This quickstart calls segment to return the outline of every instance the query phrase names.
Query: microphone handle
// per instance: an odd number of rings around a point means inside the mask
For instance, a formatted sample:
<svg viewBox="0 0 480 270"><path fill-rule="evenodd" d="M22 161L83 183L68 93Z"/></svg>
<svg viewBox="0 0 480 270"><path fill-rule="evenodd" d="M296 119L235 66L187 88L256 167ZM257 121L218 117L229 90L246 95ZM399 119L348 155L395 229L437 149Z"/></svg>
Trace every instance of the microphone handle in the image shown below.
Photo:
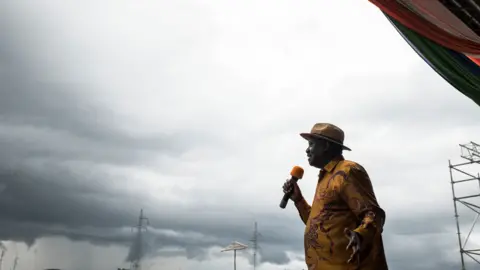
<svg viewBox="0 0 480 270"><path fill-rule="evenodd" d="M288 203L288 202L290 198L293 193L293 188L292 191L288 193L285 193L281 201L279 207L280 205L280 208L284 209ZM297 178L293 177L292 177L290 181L292 181L296 183L298 180Z"/></svg>

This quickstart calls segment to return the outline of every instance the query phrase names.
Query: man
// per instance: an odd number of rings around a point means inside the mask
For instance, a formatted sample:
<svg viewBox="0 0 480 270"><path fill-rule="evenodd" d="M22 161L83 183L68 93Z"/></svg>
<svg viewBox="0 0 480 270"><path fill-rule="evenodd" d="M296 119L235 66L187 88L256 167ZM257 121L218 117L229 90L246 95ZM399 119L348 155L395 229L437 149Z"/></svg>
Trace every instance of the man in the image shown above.
<svg viewBox="0 0 480 270"><path fill-rule="evenodd" d="M302 220L306 226L304 238L305 252L305 259L309 270L388 270L381 236L385 219L385 213L378 205L369 176L363 167L352 161L345 160L342 154L343 150L351 150L344 145L344 132L336 126L328 123L316 123L310 133L299 134L309 142L306 152L310 166L321 169L315 195L312 206L306 202L296 182L287 181L283 187L285 193L290 193Z"/></svg>

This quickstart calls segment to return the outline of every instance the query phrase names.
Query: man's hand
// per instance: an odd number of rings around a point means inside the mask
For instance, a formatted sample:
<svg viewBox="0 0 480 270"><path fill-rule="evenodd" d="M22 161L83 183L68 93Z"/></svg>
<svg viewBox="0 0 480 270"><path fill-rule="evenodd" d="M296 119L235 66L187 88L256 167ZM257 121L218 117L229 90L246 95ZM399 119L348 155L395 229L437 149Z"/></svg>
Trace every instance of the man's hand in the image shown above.
<svg viewBox="0 0 480 270"><path fill-rule="evenodd" d="M356 259L358 264L360 259L361 242L361 238L359 234L345 227L344 232L346 236L349 240L349 242L346 248L346 250L352 249L352 254L347 262L347 263L351 263L354 259Z"/></svg>
<svg viewBox="0 0 480 270"><path fill-rule="evenodd" d="M297 202L304 198L297 183L294 181L293 181L288 180L284 183L283 188L284 193L291 193L290 199L295 202Z"/></svg>

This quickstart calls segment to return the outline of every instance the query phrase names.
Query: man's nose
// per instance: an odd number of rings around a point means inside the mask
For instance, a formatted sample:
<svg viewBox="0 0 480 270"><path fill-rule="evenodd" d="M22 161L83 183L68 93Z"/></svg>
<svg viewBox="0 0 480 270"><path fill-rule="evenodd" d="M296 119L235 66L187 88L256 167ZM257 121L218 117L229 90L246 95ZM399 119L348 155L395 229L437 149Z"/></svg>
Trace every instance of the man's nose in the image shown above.
<svg viewBox="0 0 480 270"><path fill-rule="evenodd" d="M310 152L310 147L307 147L306 152L308 155Z"/></svg>

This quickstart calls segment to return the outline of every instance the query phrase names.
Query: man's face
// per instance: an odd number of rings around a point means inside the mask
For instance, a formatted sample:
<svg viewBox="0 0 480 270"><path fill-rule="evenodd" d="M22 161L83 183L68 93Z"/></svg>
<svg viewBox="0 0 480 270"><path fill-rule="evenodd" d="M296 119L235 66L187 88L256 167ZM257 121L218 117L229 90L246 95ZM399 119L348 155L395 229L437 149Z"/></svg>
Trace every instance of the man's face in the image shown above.
<svg viewBox="0 0 480 270"><path fill-rule="evenodd" d="M307 149L306 150L308 161L310 165L321 169L322 168L326 165L326 153L328 146L327 142L324 140L317 139L313 139L308 141L309 144Z"/></svg>

